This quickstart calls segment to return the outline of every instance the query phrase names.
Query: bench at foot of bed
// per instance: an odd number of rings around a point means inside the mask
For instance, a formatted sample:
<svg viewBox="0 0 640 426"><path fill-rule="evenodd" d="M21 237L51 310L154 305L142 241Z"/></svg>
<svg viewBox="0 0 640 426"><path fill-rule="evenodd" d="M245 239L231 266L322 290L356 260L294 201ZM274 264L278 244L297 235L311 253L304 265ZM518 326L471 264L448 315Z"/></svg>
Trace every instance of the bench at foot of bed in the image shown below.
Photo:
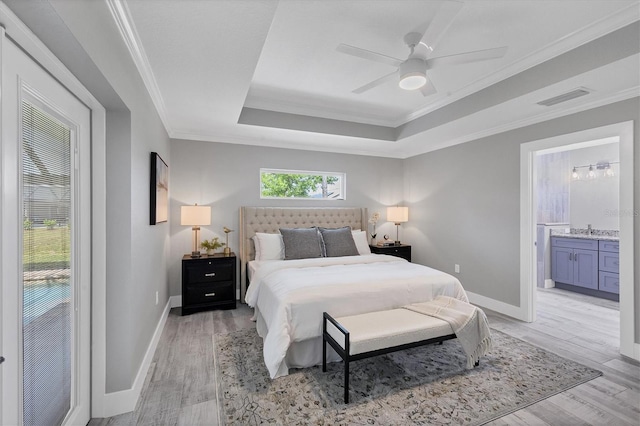
<svg viewBox="0 0 640 426"><path fill-rule="evenodd" d="M322 371L326 373L326 346L328 342L344 361L344 402L349 403L349 362L355 361L392 352L444 341L456 338L452 328L446 321L406 309L401 308L338 318L334 318L326 312L323 313L323 362Z"/></svg>

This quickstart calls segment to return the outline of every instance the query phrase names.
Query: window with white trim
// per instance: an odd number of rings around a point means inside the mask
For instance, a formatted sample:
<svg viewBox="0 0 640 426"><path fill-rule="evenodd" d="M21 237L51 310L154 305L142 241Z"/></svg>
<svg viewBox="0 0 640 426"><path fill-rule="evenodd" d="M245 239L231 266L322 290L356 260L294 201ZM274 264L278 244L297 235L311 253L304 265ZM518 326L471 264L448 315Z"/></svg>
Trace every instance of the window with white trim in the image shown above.
<svg viewBox="0 0 640 426"><path fill-rule="evenodd" d="M346 200L346 194L345 187L346 181L346 174L337 172L325 172L292 170L270 169L260 169L260 195L261 199L293 199L326 200Z"/></svg>

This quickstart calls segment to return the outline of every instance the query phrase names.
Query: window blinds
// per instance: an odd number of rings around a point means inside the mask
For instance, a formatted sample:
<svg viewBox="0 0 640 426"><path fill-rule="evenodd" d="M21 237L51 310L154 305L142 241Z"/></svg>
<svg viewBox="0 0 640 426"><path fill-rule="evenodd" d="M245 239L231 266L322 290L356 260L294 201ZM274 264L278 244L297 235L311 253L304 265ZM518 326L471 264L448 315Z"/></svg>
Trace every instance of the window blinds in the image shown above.
<svg viewBox="0 0 640 426"><path fill-rule="evenodd" d="M71 170L71 133L69 128L28 101L22 101L23 258L23 350L24 372L23 380L24 398L24 425L60 425L71 408L72 353L71 265L71 240L70 217L72 203Z"/></svg>

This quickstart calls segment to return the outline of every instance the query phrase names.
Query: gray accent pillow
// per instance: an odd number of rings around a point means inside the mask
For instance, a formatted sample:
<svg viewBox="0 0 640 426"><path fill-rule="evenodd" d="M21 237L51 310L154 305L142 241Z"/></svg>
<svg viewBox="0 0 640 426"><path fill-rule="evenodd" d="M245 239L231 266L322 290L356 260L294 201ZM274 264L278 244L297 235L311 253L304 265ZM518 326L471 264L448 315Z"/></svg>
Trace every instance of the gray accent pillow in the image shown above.
<svg viewBox="0 0 640 426"><path fill-rule="evenodd" d="M325 248L325 257L353 256L359 255L351 230L350 226L346 226L341 228L319 228Z"/></svg>
<svg viewBox="0 0 640 426"><path fill-rule="evenodd" d="M282 235L284 244L284 260L311 258L323 257L323 247L320 233L316 227L310 228L279 228Z"/></svg>

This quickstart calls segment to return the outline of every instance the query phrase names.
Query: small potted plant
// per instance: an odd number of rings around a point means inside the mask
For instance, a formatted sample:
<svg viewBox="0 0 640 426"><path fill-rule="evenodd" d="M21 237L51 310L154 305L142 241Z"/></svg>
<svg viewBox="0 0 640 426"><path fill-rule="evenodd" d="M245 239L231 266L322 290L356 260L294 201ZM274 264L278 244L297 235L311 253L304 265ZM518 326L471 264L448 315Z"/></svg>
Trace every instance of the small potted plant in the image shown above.
<svg viewBox="0 0 640 426"><path fill-rule="evenodd" d="M210 240L205 240L201 242L201 248L205 249L208 256L209 255L215 253L215 249L216 250L225 246L225 243L219 242L219 237L215 237Z"/></svg>

